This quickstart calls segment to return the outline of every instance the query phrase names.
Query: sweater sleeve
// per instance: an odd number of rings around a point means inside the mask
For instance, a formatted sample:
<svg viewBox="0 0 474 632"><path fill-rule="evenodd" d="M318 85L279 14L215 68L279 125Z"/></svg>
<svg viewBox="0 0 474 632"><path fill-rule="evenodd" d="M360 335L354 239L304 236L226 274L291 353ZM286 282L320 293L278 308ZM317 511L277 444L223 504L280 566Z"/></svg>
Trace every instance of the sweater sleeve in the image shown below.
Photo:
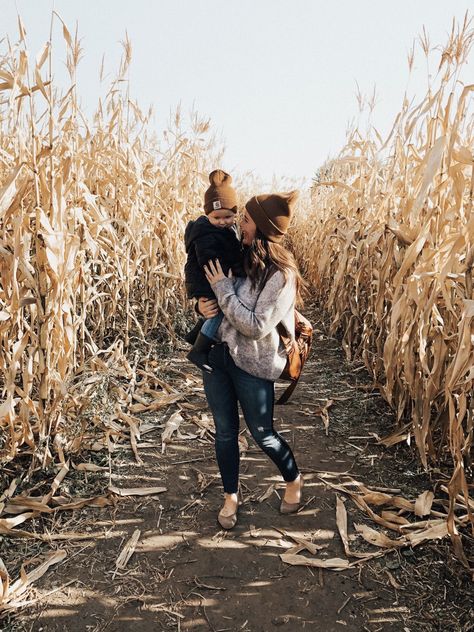
<svg viewBox="0 0 474 632"><path fill-rule="evenodd" d="M226 278L219 281L212 286L220 307L226 318L238 332L250 338L258 340L269 334L286 315L294 303L295 299L295 287L294 278L290 276L286 282L282 272L277 271L270 277L261 291L254 309L247 308L240 300L235 291L232 279Z"/></svg>

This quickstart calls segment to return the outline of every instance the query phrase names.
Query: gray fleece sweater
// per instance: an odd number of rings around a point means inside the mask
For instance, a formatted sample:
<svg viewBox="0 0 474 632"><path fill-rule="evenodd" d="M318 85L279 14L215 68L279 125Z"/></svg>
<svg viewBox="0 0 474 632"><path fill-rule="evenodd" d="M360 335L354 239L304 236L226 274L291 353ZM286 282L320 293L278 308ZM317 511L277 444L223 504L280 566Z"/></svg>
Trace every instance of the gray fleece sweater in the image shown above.
<svg viewBox="0 0 474 632"><path fill-rule="evenodd" d="M252 375L274 381L278 379L286 363L286 354L276 327L279 322L283 322L289 331L294 331L294 310L296 290L294 277L291 272L286 282L282 272L277 271L267 281L262 290L252 289L250 278L227 278L216 282L212 287L224 316L217 335L220 340L227 343L231 356L237 366Z"/></svg>

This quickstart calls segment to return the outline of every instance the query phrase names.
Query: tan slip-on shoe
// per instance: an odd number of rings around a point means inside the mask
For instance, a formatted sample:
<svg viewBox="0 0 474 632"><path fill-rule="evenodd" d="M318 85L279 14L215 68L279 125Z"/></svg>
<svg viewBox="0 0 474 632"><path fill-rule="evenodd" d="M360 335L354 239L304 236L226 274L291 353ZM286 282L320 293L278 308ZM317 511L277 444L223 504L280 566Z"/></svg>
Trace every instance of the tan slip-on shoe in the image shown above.
<svg viewBox="0 0 474 632"><path fill-rule="evenodd" d="M300 474L300 498L299 502L295 503L289 503L283 499L282 499L280 507L280 514L291 514L297 512L301 506L302 496L302 491L304 483L304 478Z"/></svg>
<svg viewBox="0 0 474 632"><path fill-rule="evenodd" d="M223 529L228 530L232 529L235 526L237 522L237 510L236 512L228 516L223 515L220 511L217 517L218 522Z"/></svg>

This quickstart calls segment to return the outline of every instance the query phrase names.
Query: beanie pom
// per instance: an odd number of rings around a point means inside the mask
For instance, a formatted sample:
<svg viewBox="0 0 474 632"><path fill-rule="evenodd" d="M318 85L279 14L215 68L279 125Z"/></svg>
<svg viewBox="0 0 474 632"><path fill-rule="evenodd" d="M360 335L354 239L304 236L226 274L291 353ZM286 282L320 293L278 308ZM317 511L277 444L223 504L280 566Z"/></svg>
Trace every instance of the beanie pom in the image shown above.
<svg viewBox="0 0 474 632"><path fill-rule="evenodd" d="M209 179L210 185L206 191L204 197L204 210L206 215L215 210L227 209L235 212L237 209L237 197L234 188L231 186L232 178L228 173L220 169L215 169L209 175Z"/></svg>
<svg viewBox="0 0 474 632"><path fill-rule="evenodd" d="M220 186L224 184L230 185L232 181L232 177L227 173L222 170L218 169L213 171L209 174L209 180L211 185L216 186Z"/></svg>
<svg viewBox="0 0 474 632"><path fill-rule="evenodd" d="M296 202L299 197L299 191L297 190L293 190L283 195L285 195L289 206L291 206L296 203Z"/></svg>

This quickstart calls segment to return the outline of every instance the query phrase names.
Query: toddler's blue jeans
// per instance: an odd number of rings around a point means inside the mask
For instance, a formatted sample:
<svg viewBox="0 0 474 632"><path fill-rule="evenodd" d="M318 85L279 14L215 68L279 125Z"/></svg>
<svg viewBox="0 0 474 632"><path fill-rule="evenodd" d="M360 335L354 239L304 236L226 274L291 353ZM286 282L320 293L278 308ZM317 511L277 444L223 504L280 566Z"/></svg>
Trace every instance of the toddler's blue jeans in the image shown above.
<svg viewBox="0 0 474 632"><path fill-rule="evenodd" d="M214 368L212 373L203 372L204 390L213 415L216 430L215 441L216 455L225 493L234 493L238 492L239 464L239 448L238 444L239 428L238 404L240 404L245 421L253 437L259 446L277 466L286 482L294 481L300 473L291 449L285 440L273 428L274 382L253 376L236 366L225 343L217 343L209 353L209 364Z"/></svg>
<svg viewBox="0 0 474 632"><path fill-rule="evenodd" d="M219 312L216 316L206 320L201 328L201 332L209 338L215 340L216 335L219 327L222 321L224 316L222 312Z"/></svg>

